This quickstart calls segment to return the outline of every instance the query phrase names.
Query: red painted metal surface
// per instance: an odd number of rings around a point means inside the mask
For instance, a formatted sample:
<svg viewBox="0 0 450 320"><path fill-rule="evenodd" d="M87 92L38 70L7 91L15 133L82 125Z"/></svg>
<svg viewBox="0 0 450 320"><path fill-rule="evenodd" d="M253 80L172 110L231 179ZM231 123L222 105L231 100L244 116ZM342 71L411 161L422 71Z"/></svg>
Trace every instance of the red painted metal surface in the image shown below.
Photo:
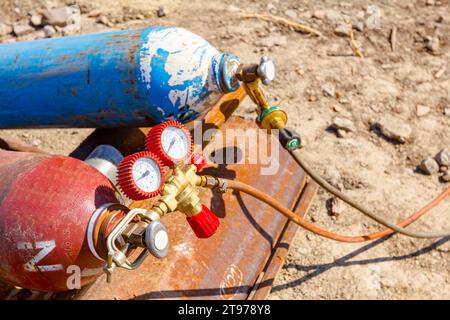
<svg viewBox="0 0 450 320"><path fill-rule="evenodd" d="M48 291L58 291L67 290L68 267L74 265L78 266L83 275L82 284L93 281L102 270L104 263L93 256L90 251L86 239L86 233L89 221L95 210L105 203L116 202L113 190L107 178L93 168L79 160L67 157L44 155L40 154L4 151L0 151L0 174L2 178L0 186L0 278L15 285L27 288Z"/></svg>

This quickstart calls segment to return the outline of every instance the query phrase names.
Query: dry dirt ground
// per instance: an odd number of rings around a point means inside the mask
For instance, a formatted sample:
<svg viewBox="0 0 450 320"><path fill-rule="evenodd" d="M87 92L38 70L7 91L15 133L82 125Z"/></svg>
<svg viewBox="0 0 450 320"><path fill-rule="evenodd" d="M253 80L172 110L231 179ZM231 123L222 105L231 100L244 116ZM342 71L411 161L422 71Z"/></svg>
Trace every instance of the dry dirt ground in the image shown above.
<svg viewBox="0 0 450 320"><path fill-rule="evenodd" d="M439 174L425 175L415 169L423 159L450 145L450 110L445 111L450 105L450 0L318 1L195 1L94 0L58 1L0 0L0 22L9 23L26 19L30 10L72 3L80 4L83 13L81 33L156 25L173 25L187 28L207 39L220 50L239 55L243 62L256 62L263 53L273 58L278 68L277 78L267 90L270 99L285 108L289 115L291 125L303 135L305 142L304 154L313 167L353 197L392 221L405 217L443 191L449 185L440 180ZM422 240L397 236L365 244L342 244L299 230L286 262L276 280L270 299L450 299L450 238ZM337 218L328 214L325 202L331 196L320 191L310 211L310 220L340 233L361 234L379 227L346 206ZM67 154L91 131L86 129L49 130L8 130L0 133L19 138L52 153ZM323 38L312 37L269 22L240 18L242 12L275 14L313 27L323 32ZM404 145L388 139L373 126L382 116L403 122L412 129L412 135ZM417 230L450 228L450 201L448 200L411 228ZM341 23L355 24L355 38L365 58L354 57L348 37L336 35L334 31ZM337 116L352 120L356 129L340 138L329 127ZM111 23L107 26L87 17L86 13L97 8ZM376 26L370 19L374 9L373 5L381 11L381 19ZM239 112L246 117L252 116L252 105L247 101ZM167 15L160 18L155 14L159 5L165 5ZM397 29L393 51L390 39L392 27ZM15 41L15 36L7 35L0 40ZM425 115L417 116L417 105L424 111ZM36 32L18 40L39 36Z"/></svg>

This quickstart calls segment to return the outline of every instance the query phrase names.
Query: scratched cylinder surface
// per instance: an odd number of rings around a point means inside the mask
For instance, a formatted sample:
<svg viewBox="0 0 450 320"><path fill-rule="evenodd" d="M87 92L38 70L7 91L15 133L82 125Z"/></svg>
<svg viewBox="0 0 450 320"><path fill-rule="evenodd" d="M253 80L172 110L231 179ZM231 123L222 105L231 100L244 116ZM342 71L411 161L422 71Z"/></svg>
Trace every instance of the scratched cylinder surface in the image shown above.
<svg viewBox="0 0 450 320"><path fill-rule="evenodd" d="M0 128L53 127L125 127L148 126L172 119L184 122L189 122L205 112L226 92L235 90L239 85L231 75L238 63L237 58L220 53L204 39L184 29L172 27L151 28L41 40L0 45Z"/></svg>
<svg viewBox="0 0 450 320"><path fill-rule="evenodd" d="M71 275L79 276L80 285L94 281L102 272L102 268L105 262L96 256L96 251L91 249L90 238L90 227L97 213L102 213L105 204L117 202L112 188L108 179L94 168L79 160L67 157L18 152L0 151L0 279L17 286L43 291L65 291L71 288Z"/></svg>

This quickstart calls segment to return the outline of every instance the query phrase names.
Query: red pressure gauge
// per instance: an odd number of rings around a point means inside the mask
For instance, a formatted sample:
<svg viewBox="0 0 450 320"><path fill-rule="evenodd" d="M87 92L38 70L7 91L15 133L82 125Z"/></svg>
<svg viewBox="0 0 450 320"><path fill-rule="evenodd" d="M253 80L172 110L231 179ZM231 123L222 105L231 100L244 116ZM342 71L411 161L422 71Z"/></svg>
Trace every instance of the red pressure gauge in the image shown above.
<svg viewBox="0 0 450 320"><path fill-rule="evenodd" d="M125 157L121 162L118 169L118 175L117 180L120 188L126 196L133 200L144 200L155 196L159 194L164 181L163 165L157 156L148 151L142 151Z"/></svg>
<svg viewBox="0 0 450 320"><path fill-rule="evenodd" d="M148 134L146 141L146 148L158 156L161 160L163 164L170 167L174 165L182 162L191 156L192 150L192 140L189 131L179 122L172 120L160 124L152 128Z"/></svg>

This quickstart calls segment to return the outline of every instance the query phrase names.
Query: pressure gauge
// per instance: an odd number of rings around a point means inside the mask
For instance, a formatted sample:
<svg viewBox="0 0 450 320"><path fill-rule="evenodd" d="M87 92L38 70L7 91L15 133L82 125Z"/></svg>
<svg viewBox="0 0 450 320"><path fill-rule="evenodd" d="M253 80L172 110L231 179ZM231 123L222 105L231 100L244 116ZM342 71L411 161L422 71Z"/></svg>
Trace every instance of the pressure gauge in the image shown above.
<svg viewBox="0 0 450 320"><path fill-rule="evenodd" d="M120 188L126 196L133 200L142 200L153 197L159 194L164 181L163 165L158 157L149 151L143 151L125 157L121 162L118 169L118 183Z"/></svg>
<svg viewBox="0 0 450 320"><path fill-rule="evenodd" d="M189 158L192 152L192 145L190 133L181 123L174 120L162 123L152 128L148 134L146 141L146 145L147 149L155 154L160 158L164 165L169 166L180 163Z"/></svg>

